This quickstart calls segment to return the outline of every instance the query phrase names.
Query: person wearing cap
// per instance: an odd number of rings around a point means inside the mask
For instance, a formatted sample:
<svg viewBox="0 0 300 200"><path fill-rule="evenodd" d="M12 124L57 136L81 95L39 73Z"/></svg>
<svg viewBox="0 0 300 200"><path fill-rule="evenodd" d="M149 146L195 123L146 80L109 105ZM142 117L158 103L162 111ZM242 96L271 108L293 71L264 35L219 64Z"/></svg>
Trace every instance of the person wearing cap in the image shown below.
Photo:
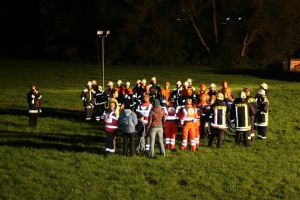
<svg viewBox="0 0 300 200"><path fill-rule="evenodd" d="M94 105L94 95L95 91L92 88L92 82L90 81L88 81L86 85L86 89L83 90L81 94L81 98L83 102L85 109L85 116L86 121L90 121L92 117Z"/></svg>
<svg viewBox="0 0 300 200"><path fill-rule="evenodd" d="M137 105L141 103L142 100L143 90L141 86L141 80L137 80L136 82L136 86L133 89L133 96L135 104L135 109Z"/></svg>
<svg viewBox="0 0 300 200"><path fill-rule="evenodd" d="M135 128L135 137L136 135L135 144L135 150L137 154L141 152L143 153L145 150L145 135L146 137L144 119L144 115L140 113L137 114L138 123Z"/></svg>
<svg viewBox="0 0 300 200"><path fill-rule="evenodd" d="M29 106L29 126L31 127L33 127L37 126L38 119L39 113L40 101L42 97L38 90L37 89L35 85L31 85L30 87L30 91L27 94L27 102Z"/></svg>
<svg viewBox="0 0 300 200"><path fill-rule="evenodd" d="M165 87L161 90L161 96L160 100L161 104L162 107L166 107L168 103L169 98L172 94L172 92L169 88L170 86L170 82L166 81L165 83Z"/></svg>
<svg viewBox="0 0 300 200"><path fill-rule="evenodd" d="M146 125L148 123L148 119L150 112L152 108L152 104L150 102L150 97L148 95L144 95L142 99L142 103L138 105L136 109L136 113L137 115L142 114L143 114L144 118L144 124ZM148 151L150 150L150 139L147 135L146 138L147 142L145 146L145 150Z"/></svg>
<svg viewBox="0 0 300 200"><path fill-rule="evenodd" d="M133 92L131 88L130 87L130 82L126 82L124 87L123 88L122 93L123 99L122 101L124 102L128 100L131 102L131 109L133 106Z"/></svg>
<svg viewBox="0 0 300 200"><path fill-rule="evenodd" d="M266 139L267 134L268 120L268 112L269 102L264 89L260 89L258 92L257 97L257 110L256 121L258 136L259 139Z"/></svg>
<svg viewBox="0 0 300 200"><path fill-rule="evenodd" d="M170 96L168 102L168 104L164 107L162 107L164 110L166 114L165 134L166 138L166 148L169 149L174 150L175 148L176 136L178 131L177 122L179 118L178 114L178 107L176 106L174 97Z"/></svg>
<svg viewBox="0 0 300 200"><path fill-rule="evenodd" d="M211 117L211 126L210 130L211 130L210 134L208 136L209 139L208 146L211 147L215 137L217 137L217 147L220 148L221 148L223 141L224 134L224 130L227 129L227 124L226 115L228 108L226 104L224 102L224 95L221 93L217 93L215 103L211 105L210 109Z"/></svg>
<svg viewBox="0 0 300 200"><path fill-rule="evenodd" d="M187 99L185 103L185 107L182 108L182 110L180 118L180 122L182 126L182 141L181 150L185 150L187 147L188 135L190 138L190 147L192 151L196 151L195 130L195 125L197 118L197 113L193 107L191 99Z"/></svg>
<svg viewBox="0 0 300 200"><path fill-rule="evenodd" d="M164 111L160 106L160 103L158 99L155 99L153 102L153 109L151 109L149 116L149 120L147 125L146 126L146 134L147 132L150 138L150 145L149 158L154 157L155 153L155 151L154 147L156 135L158 135L158 137L160 148L160 153L163 157L164 156L166 155L165 150L163 139L163 125L165 124L166 120L166 115Z"/></svg>
<svg viewBox="0 0 300 200"><path fill-rule="evenodd" d="M150 85L151 83L150 89L149 87L150 94L150 98L152 98L152 100L156 99L160 99L161 95L161 89L159 85L157 83L156 77L152 77L151 81Z"/></svg>
<svg viewBox="0 0 300 200"><path fill-rule="evenodd" d="M95 91L93 99L94 98L95 100L94 105L95 119L98 123L99 122L103 113L105 108L104 107L104 102L105 102L103 94L104 94L104 91L103 91L101 86L98 86L98 84L96 80L93 80L92 83L93 90Z"/></svg>
<svg viewBox="0 0 300 200"><path fill-rule="evenodd" d="M235 99L230 113L230 118L232 123L235 123L236 132L235 141L236 144L239 145L241 141L241 136L243 136L244 145L247 146L251 145L250 144L251 138L250 132L251 128L251 117L255 115L256 111L252 104L247 101L246 97L246 93L243 91L238 94L238 98Z"/></svg>
<svg viewBox="0 0 300 200"><path fill-rule="evenodd" d="M197 97L198 101L202 107L203 106L208 105L210 97L206 92L206 88L205 84L200 84L199 86L200 90L197 94Z"/></svg>
<svg viewBox="0 0 300 200"><path fill-rule="evenodd" d="M188 82L184 82L183 88L180 93L181 105L183 107L184 107L187 99L191 99L191 100L195 99L194 96L195 98L195 93L190 87L189 89L189 85Z"/></svg>
<svg viewBox="0 0 300 200"><path fill-rule="evenodd" d="M130 141L130 157L134 156L135 152L134 148L135 144L134 145L135 132L135 128L138 123L137 116L131 109L130 106L130 101L128 100L126 100L124 104L124 109L121 111L119 120L122 127L123 143L123 154L124 156L128 156L128 149L127 151L128 145L128 138Z"/></svg>
<svg viewBox="0 0 300 200"><path fill-rule="evenodd" d="M251 95L251 90L248 88L244 88L243 91L245 92L247 101L252 104L252 105L255 109L256 112L257 110L257 103L254 97L252 96ZM251 141L252 143L255 139L255 131L256 131L254 123L255 121L255 115L253 116L251 116L251 129L250 131Z"/></svg>
<svg viewBox="0 0 300 200"><path fill-rule="evenodd" d="M200 90L197 94L197 98L199 103L199 107L200 109L202 114L200 120L201 121L200 126L200 136L202 139L207 136L209 131L206 130L210 127L208 127L208 120L210 115L209 110L209 101L210 97L207 93L205 83L204 85L203 83L199 85Z"/></svg>
<svg viewBox="0 0 300 200"><path fill-rule="evenodd" d="M110 100L112 97L112 92L114 89L114 83L111 81L110 80L107 84L107 88L104 93L105 104L104 102L105 109L109 104Z"/></svg>
<svg viewBox="0 0 300 200"><path fill-rule="evenodd" d="M117 85L114 89L118 91L118 95L119 94L117 99L119 104L119 107L123 102L123 88L124 88L122 84L123 84L122 80L118 80L117 83Z"/></svg>
<svg viewBox="0 0 300 200"><path fill-rule="evenodd" d="M265 83L261 83L259 89L263 89L265 92L266 99L267 98L269 98L268 91L268 85Z"/></svg>
<svg viewBox="0 0 300 200"><path fill-rule="evenodd" d="M141 87L144 93L145 90L147 85L147 83L146 79L142 79L141 84L140 88Z"/></svg>
<svg viewBox="0 0 300 200"><path fill-rule="evenodd" d="M105 122L106 140L106 155L115 153L114 141L116 137L118 130L119 123L118 119L116 115L116 106L117 106L115 102L110 102L109 107L110 108L105 109L105 111L103 113L103 118Z"/></svg>
<svg viewBox="0 0 300 200"><path fill-rule="evenodd" d="M192 89L195 93L196 89L192 84L193 80L191 78L187 78L186 82L188 82L188 86L191 90Z"/></svg>
<svg viewBox="0 0 300 200"><path fill-rule="evenodd" d="M182 84L180 80L178 80L175 85L176 85L176 89L175 87L172 91L172 95L175 100L175 102L176 106L180 106L181 105L180 98L180 93L182 89Z"/></svg>
<svg viewBox="0 0 300 200"><path fill-rule="evenodd" d="M232 100L234 99L234 94L230 87L228 87L228 83L225 81L224 81L220 84L222 84L222 88L217 92L220 93L220 92L223 93L224 96L226 92L227 94L228 92L229 97L228 98Z"/></svg>

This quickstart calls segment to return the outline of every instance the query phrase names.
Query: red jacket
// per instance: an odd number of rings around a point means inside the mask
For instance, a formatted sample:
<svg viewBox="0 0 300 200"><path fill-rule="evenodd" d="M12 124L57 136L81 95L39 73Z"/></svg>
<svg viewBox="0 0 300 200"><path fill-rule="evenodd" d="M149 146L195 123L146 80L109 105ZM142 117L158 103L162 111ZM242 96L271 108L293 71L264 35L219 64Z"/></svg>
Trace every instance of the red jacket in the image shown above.
<svg viewBox="0 0 300 200"><path fill-rule="evenodd" d="M116 111L114 110L106 109L103 114L105 123L106 123L105 130L107 132L117 132L118 130L119 122L117 117L116 116Z"/></svg>

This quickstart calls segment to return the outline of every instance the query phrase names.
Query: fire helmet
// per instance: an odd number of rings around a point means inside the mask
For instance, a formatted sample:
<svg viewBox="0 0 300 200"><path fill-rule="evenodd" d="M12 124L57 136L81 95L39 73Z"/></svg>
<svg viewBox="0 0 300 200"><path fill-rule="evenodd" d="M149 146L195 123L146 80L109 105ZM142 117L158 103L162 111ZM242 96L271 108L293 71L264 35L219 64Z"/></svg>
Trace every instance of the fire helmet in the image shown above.
<svg viewBox="0 0 300 200"><path fill-rule="evenodd" d="M220 100L224 100L224 95L221 93L217 93L216 98L216 99Z"/></svg>

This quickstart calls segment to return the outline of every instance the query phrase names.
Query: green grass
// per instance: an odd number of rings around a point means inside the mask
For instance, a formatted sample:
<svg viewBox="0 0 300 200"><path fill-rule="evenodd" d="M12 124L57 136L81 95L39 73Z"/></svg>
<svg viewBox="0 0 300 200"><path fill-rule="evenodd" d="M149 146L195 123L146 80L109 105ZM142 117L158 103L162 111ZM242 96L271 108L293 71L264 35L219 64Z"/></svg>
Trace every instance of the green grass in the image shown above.
<svg viewBox="0 0 300 200"><path fill-rule="evenodd" d="M300 85L300 73L295 73L269 70L235 69L228 71L187 66L183 68L171 67L106 66L105 83L111 80L115 82L119 79L133 83L138 79L146 78L148 82L154 75L161 86L166 81L173 83L178 80L184 81L191 77L197 90L200 83L208 85L212 82L216 83L219 89L222 81L226 79L236 95L244 87L251 87L253 96L261 81L269 84L270 116L267 140L256 140L249 148L234 145L234 133L226 135L221 149L206 147L208 140L204 139L196 152L178 150L174 152L168 151L165 158L161 157L156 146L157 157L153 159L147 158L147 155L139 155L132 158L122 157L122 138L119 132L117 154L104 158L105 144L105 135L103 123L85 123L82 104L79 96L87 81L95 79L102 83L97 64L80 64L46 61L0 59L1 78L0 111L0 199L129 199L298 199L300 195L300 126L299 107ZM42 105L43 112L40 117L36 128L28 128L26 95L31 84L36 84L43 96ZM181 133L177 135L177 148L181 142Z"/></svg>

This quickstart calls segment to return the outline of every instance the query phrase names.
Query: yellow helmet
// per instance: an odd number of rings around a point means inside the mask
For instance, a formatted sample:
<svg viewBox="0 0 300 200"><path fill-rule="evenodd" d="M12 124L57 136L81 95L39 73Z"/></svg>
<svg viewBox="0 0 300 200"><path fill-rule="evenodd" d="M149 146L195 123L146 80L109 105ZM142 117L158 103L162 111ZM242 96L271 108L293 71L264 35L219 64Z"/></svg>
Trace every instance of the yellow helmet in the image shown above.
<svg viewBox="0 0 300 200"><path fill-rule="evenodd" d="M240 98L246 98L246 93L243 91L239 93L238 96Z"/></svg>
<svg viewBox="0 0 300 200"><path fill-rule="evenodd" d="M217 93L216 98L216 99L220 100L224 100L224 95L221 93Z"/></svg>

